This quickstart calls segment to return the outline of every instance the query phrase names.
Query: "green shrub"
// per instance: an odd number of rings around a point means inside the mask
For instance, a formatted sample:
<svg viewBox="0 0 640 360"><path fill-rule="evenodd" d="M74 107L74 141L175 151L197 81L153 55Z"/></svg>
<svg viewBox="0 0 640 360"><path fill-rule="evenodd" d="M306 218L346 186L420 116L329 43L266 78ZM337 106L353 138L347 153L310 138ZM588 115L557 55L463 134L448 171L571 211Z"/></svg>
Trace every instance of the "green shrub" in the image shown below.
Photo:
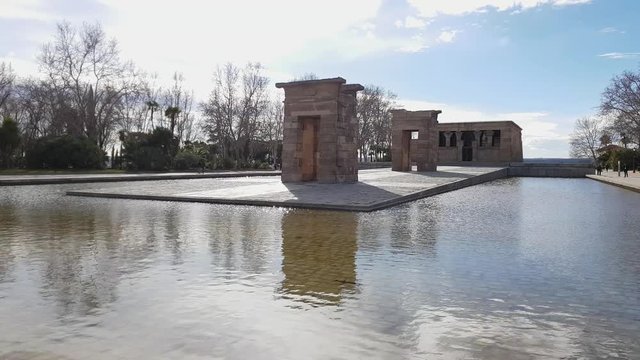
<svg viewBox="0 0 640 360"><path fill-rule="evenodd" d="M69 135L45 137L37 139L33 145L26 151L26 163L28 167L40 169L42 168L63 169L98 169L103 167L104 158L105 154L95 143L86 137L76 137Z"/></svg>
<svg viewBox="0 0 640 360"><path fill-rule="evenodd" d="M178 170L186 170L191 169L202 168L204 164L204 159L200 156L191 152L181 151L176 156L174 159L174 168Z"/></svg>
<svg viewBox="0 0 640 360"><path fill-rule="evenodd" d="M219 162L219 166L218 168L227 170L235 168L235 161L232 159L227 157L223 157L221 162Z"/></svg>
<svg viewBox="0 0 640 360"><path fill-rule="evenodd" d="M5 117L0 125L0 166L11 167L15 161L14 156L21 140L18 125L15 121L8 117Z"/></svg>
<svg viewBox="0 0 640 360"><path fill-rule="evenodd" d="M170 169L173 159L177 152L178 148L178 139L171 134L169 129L158 127L149 133L132 132L122 135L123 149L123 155L125 159L127 168L137 170L146 170L161 171Z"/></svg>
<svg viewBox="0 0 640 360"><path fill-rule="evenodd" d="M163 171L169 169L171 164L171 157L164 153L161 148L148 146L143 146L138 148L131 154L129 156L130 163L128 164L130 169L141 170Z"/></svg>

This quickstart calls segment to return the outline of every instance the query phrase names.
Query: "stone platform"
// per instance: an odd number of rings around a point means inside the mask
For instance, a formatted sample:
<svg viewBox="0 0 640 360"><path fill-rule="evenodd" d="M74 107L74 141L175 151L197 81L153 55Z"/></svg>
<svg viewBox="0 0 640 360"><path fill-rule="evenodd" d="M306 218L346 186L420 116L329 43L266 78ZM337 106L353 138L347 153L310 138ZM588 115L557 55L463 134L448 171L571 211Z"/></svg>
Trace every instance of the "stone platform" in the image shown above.
<svg viewBox="0 0 640 360"><path fill-rule="evenodd" d="M622 171L618 177L618 171L604 171L603 169L602 175L587 175L588 178L598 181L606 183L612 185L620 187L637 192L640 192L640 172L633 173L632 171L628 171L628 177L624 177Z"/></svg>
<svg viewBox="0 0 640 360"><path fill-rule="evenodd" d="M294 183L282 183L278 177L246 177L192 180L176 180L161 182L141 182L126 184L127 186L77 191L68 191L66 195L108 198L212 203L225 204L303 208L352 211L374 211L430 196L494 180L508 176L508 168L468 167L439 167L437 172L393 172L389 169L379 169L363 170L359 172L359 182L354 184L321 184L316 182Z"/></svg>

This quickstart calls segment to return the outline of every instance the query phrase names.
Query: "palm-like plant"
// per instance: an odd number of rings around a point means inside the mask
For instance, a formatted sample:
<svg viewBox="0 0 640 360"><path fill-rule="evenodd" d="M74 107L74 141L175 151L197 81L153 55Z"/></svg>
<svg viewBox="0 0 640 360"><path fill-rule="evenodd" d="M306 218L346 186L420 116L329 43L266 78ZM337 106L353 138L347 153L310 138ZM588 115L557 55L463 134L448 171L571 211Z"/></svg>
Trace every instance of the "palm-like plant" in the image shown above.
<svg viewBox="0 0 640 360"><path fill-rule="evenodd" d="M170 130L173 135L174 131L176 123L175 118L180 114L181 110L177 107L168 107L165 111L165 116L170 118L171 122L170 123Z"/></svg>
<svg viewBox="0 0 640 360"><path fill-rule="evenodd" d="M151 113L150 120L151 129L155 128L154 127L153 118L154 112L158 109L159 105L155 100L150 100L146 102L147 107Z"/></svg>

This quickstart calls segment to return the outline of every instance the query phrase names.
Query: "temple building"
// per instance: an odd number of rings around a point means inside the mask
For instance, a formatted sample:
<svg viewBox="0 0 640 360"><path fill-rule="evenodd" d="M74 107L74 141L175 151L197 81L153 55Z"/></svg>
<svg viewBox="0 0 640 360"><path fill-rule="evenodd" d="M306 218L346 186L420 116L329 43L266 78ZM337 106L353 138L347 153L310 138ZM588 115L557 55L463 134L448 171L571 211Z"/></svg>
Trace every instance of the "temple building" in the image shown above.
<svg viewBox="0 0 640 360"><path fill-rule="evenodd" d="M437 127L438 133L438 165L456 165L473 163L484 164L506 164L512 162L521 162L523 157L521 133L522 129L512 121L493 121L485 122L439 123Z"/></svg>

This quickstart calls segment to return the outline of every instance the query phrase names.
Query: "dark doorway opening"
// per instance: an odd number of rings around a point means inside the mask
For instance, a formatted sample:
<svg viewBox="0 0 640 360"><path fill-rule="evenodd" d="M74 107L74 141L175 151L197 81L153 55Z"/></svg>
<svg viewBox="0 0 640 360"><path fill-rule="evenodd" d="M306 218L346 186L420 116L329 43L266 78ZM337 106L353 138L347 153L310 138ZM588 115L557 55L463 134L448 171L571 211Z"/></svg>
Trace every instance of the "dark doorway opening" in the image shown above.
<svg viewBox="0 0 640 360"><path fill-rule="evenodd" d="M411 142L413 135L414 131L410 130L402 130L401 163L401 171L412 171L411 156Z"/></svg>
<svg viewBox="0 0 640 360"><path fill-rule="evenodd" d="M474 133L470 131L463 131L461 139L463 143L462 152L462 161L472 161L473 159L473 142L475 139Z"/></svg>

